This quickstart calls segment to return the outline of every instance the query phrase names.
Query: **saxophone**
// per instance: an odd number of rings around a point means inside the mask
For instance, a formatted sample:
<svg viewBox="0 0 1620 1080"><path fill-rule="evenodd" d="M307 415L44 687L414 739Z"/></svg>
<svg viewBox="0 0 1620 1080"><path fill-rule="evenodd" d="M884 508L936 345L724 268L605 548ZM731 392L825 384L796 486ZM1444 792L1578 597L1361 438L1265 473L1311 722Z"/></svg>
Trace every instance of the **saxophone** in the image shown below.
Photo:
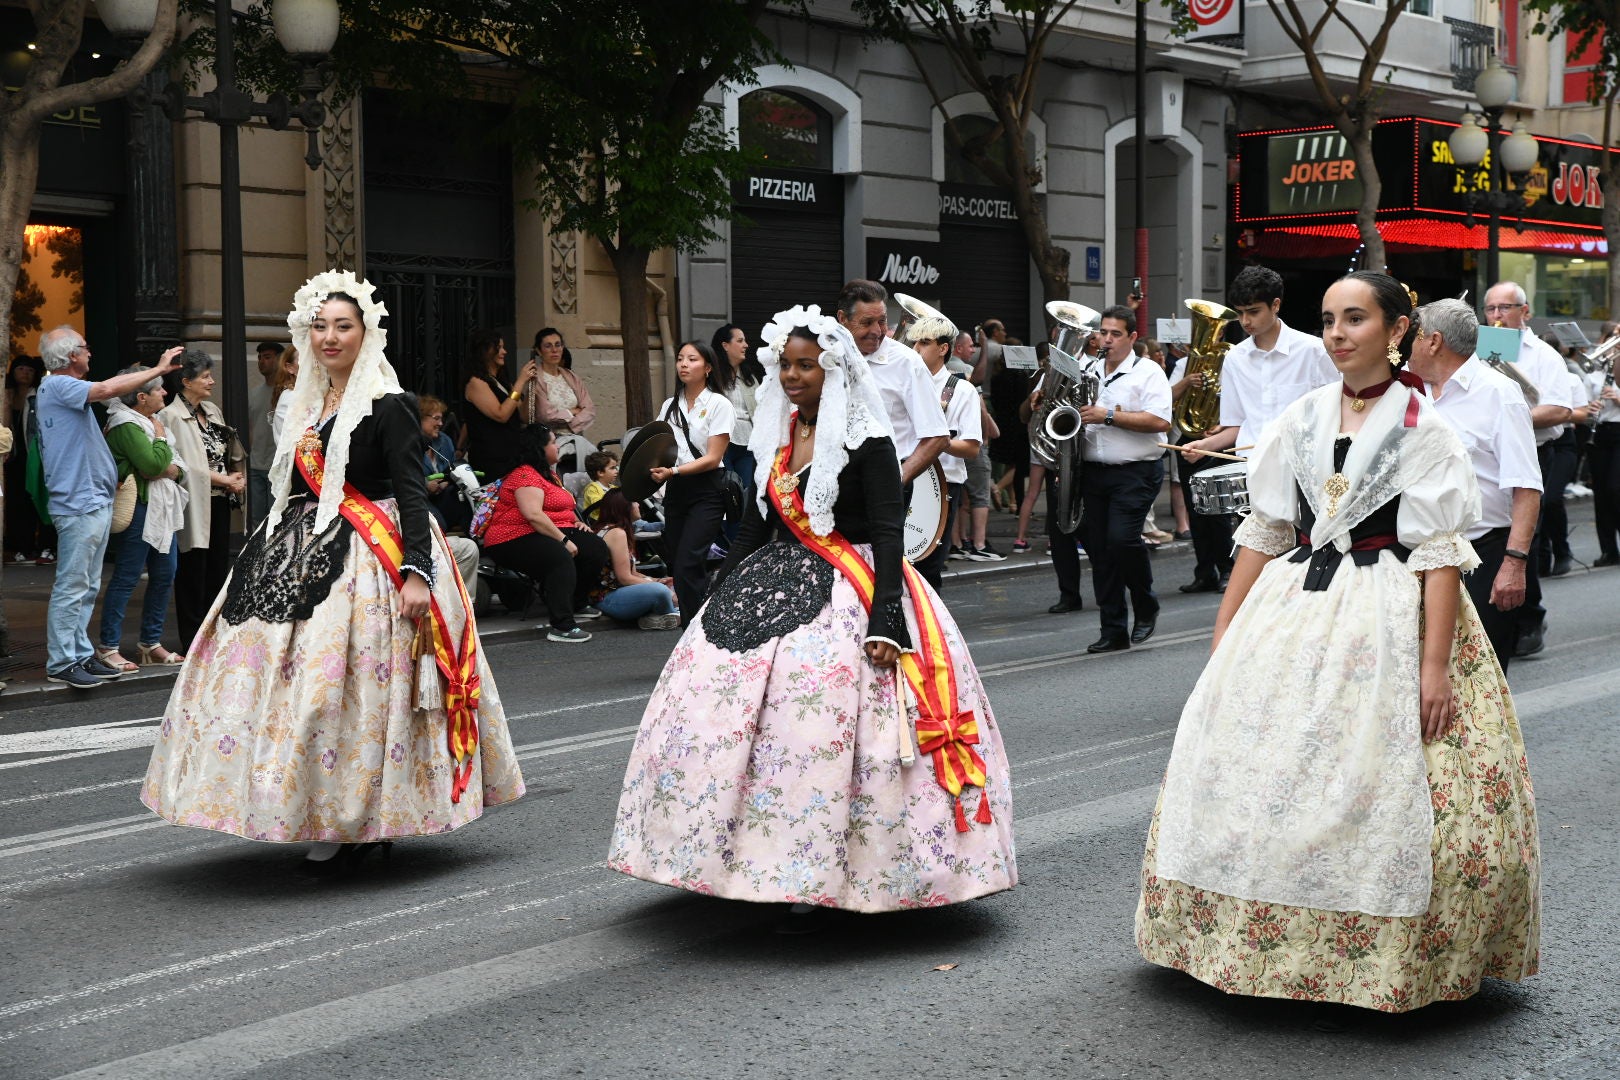
<svg viewBox="0 0 1620 1080"><path fill-rule="evenodd" d="M1226 326L1238 317L1237 312L1218 303L1192 298L1183 301L1192 314L1192 331L1190 335L1187 375L1199 374L1203 376L1202 385L1188 389L1176 404L1173 417L1175 427L1185 436L1199 439L1220 423L1220 374L1224 357L1231 346L1222 339Z"/></svg>

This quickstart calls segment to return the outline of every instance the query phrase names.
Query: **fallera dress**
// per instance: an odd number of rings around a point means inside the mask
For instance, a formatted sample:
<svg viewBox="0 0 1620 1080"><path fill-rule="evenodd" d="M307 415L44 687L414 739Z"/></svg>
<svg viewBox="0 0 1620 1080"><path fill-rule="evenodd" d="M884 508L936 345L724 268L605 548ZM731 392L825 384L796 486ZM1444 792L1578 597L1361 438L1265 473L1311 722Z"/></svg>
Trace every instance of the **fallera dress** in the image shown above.
<svg viewBox="0 0 1620 1080"><path fill-rule="evenodd" d="M1538 970L1539 852L1534 801L1523 742L1508 687L1466 591L1462 594L1449 671L1458 709L1452 730L1431 744L1420 740L1421 571L1476 563L1465 533L1478 515L1477 488L1465 449L1423 398L1398 384L1376 401L1355 438L1338 436L1340 384L1333 383L1298 400L1265 435L1250 462L1250 515L1237 532L1237 543L1273 556L1242 604L1185 706L1146 846L1135 926L1142 956L1231 993L1350 1004L1393 1013L1471 996L1485 977L1519 981Z"/></svg>
<svg viewBox="0 0 1620 1080"><path fill-rule="evenodd" d="M263 526L250 538L190 649L163 718L140 800L170 822L266 841L360 842L447 832L478 818L485 808L521 797L524 785L494 680L479 652L478 740L465 790L453 797L454 767L442 694L427 700L417 694L417 628L399 615L399 590L360 532L341 516L316 537L316 502L301 473L293 471L290 506L271 536ZM472 622L447 544L430 520L420 462L421 440L414 397L397 394L380 397L352 432L346 480L401 526L405 565L432 565L433 594L455 638ZM333 430L330 420L318 430L324 450Z"/></svg>
<svg viewBox="0 0 1620 1080"><path fill-rule="evenodd" d="M810 903L865 913L957 903L1010 888L1017 883L1007 762L996 722L963 638L936 593L925 594L950 653L960 708L974 716L984 779L953 796L937 779L934 760L920 749L909 766L900 757L901 710L894 671L874 667L862 648L873 637L904 646L919 640L918 607L900 568L902 506L894 445L884 436L854 448L839 476L833 523L876 575L870 615L851 581L797 536L773 501L765 513L753 499L721 579L671 655L645 710L627 768L609 854L610 867L645 880L737 900ZM811 465L798 476L807 485Z"/></svg>

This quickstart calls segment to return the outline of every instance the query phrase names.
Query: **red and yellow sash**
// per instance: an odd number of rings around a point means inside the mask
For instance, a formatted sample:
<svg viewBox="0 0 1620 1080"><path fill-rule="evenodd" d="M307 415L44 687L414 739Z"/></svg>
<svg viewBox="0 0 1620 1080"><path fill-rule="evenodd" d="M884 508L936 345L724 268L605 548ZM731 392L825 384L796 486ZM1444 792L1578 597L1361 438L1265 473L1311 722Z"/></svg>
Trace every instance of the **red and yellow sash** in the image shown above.
<svg viewBox="0 0 1620 1080"><path fill-rule="evenodd" d="M915 613L918 633L916 651L901 653L896 676L905 680L918 707L917 736L919 751L932 757L937 782L953 795L957 830L965 832L970 829L959 798L965 786L987 787L986 765L974 748L980 738L978 720L971 710L960 710L955 667L939 616L918 573L907 560L901 559L902 571ZM824 537L813 532L804 506L802 489L796 485L785 491L775 481L792 474L789 467L792 445L783 446L772 470L771 494L784 521L802 543L837 569L852 585L869 615L877 587L874 570L853 544L835 529ZM988 825L992 820L986 792L982 794L975 820ZM901 721L905 722L905 707L901 701Z"/></svg>
<svg viewBox="0 0 1620 1080"><path fill-rule="evenodd" d="M450 626L436 598L430 597L430 618L435 664L443 679L448 748L453 760L451 801L456 804L470 782L479 736L477 719L481 680L478 668L478 644L471 613L473 608L459 575L451 569L466 614L459 643L453 640ZM360 533L397 588L403 588L404 540L397 525L386 513L347 482L339 512ZM319 438L310 432L297 445L297 464L309 487L319 496L324 475L324 456Z"/></svg>

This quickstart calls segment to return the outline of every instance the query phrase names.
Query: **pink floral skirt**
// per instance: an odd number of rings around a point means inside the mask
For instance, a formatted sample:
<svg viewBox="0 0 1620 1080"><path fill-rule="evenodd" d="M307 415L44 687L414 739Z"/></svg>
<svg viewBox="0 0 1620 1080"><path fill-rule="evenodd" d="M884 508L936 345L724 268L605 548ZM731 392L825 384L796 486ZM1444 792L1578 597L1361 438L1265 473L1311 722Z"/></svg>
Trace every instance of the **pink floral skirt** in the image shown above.
<svg viewBox="0 0 1620 1080"><path fill-rule="evenodd" d="M998 728L966 646L942 601L933 596L955 662L961 707L977 714L989 785L962 792L969 832L957 831L955 800L935 779L931 758L918 755L910 766L900 763L900 713L892 670L873 667L863 652L868 617L848 581L834 573L829 596L808 620L739 653L710 641L702 615L692 622L664 668L644 714L627 769L609 854L611 868L648 881L734 899L768 902L804 902L866 913L946 905L1005 890L1017 884L1008 767ZM771 559L805 557L795 545L773 543L732 572L740 584L769 575ZM992 823L976 821L981 796L987 800Z"/></svg>

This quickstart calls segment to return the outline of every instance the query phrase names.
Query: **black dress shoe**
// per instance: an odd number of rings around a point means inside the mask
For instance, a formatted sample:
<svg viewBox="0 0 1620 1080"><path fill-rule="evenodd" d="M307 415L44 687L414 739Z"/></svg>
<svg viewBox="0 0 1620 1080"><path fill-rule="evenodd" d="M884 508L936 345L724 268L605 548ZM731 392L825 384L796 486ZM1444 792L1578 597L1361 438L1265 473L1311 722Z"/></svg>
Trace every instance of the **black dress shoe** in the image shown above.
<svg viewBox="0 0 1620 1080"><path fill-rule="evenodd" d="M1552 577L1559 577L1567 575L1571 570L1572 559L1568 556L1563 556L1555 559L1552 566L1545 576Z"/></svg>
<svg viewBox="0 0 1620 1080"><path fill-rule="evenodd" d="M1599 568L1620 565L1620 554L1604 554L1595 559L1591 565L1594 568Z"/></svg>
<svg viewBox="0 0 1620 1080"><path fill-rule="evenodd" d="M1144 643L1153 636L1156 628L1156 617L1151 619L1138 620L1134 623L1130 637L1131 644L1138 645Z"/></svg>
<svg viewBox="0 0 1620 1080"><path fill-rule="evenodd" d="M1083 610L1083 601L1063 599L1054 604L1047 609L1048 613L1055 614L1078 612Z"/></svg>
<svg viewBox="0 0 1620 1080"><path fill-rule="evenodd" d="M1098 640L1087 647L1087 652L1093 654L1127 650L1129 646L1128 640L1124 638L1111 638L1105 637Z"/></svg>
<svg viewBox="0 0 1620 1080"><path fill-rule="evenodd" d="M1221 582L1217 580L1199 579L1180 587L1180 592L1189 594L1221 591Z"/></svg>
<svg viewBox="0 0 1620 1080"><path fill-rule="evenodd" d="M1544 650L1544 626L1538 626L1532 630L1521 631L1514 652L1515 658L1523 658L1531 656Z"/></svg>

